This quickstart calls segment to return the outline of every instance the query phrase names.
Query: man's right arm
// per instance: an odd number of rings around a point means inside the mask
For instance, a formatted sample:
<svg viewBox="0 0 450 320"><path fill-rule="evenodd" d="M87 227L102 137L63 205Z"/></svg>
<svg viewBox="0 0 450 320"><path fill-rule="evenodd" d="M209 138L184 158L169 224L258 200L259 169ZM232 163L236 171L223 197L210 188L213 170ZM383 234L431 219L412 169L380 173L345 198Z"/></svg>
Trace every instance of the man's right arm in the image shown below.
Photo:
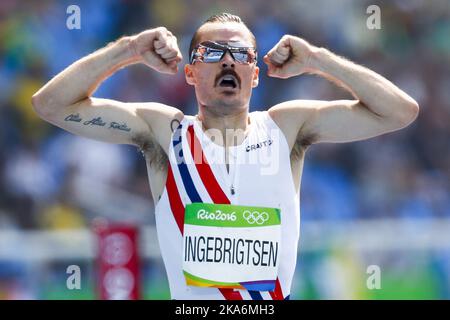
<svg viewBox="0 0 450 320"><path fill-rule="evenodd" d="M168 132L170 132L170 122L174 119L182 120L183 113L177 109L158 103L127 103L106 99L99 99L91 96L101 83L119 69L134 63L143 63L156 70L163 73L173 74L177 72L177 65L181 60L181 54L177 45L176 39L166 28L158 28L145 31L137 35L123 38L77 61L57 75L36 93L32 98L33 107L40 117L47 121L72 133L101 141L124 144L137 144L135 137L148 137L156 140L161 143L161 132L152 128L155 121L155 127L161 126L161 122L167 121Z"/></svg>

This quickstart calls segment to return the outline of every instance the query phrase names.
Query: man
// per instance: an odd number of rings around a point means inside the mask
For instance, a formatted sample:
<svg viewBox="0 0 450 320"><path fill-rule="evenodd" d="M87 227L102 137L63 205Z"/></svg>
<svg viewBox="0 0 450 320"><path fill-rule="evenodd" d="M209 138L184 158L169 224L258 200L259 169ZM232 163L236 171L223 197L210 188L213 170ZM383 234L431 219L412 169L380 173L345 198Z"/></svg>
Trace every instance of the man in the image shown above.
<svg viewBox="0 0 450 320"><path fill-rule="evenodd" d="M308 73L320 75L345 88L353 94L356 100L322 101L293 100L281 103L264 112L248 112L252 89L258 85L259 69L256 64L256 42L254 36L238 16L225 13L210 17L196 32L191 42L189 62L184 68L187 83L194 86L199 109L197 116L186 116L176 108L158 103L127 103L91 97L100 83L119 69L131 64L142 63L162 73L175 74L182 59L175 36L163 27L145 31L137 35L123 38L79 60L56 76L32 97L34 109L43 119L72 133L107 142L136 145L145 155L152 194L156 204L155 212L159 240L173 299L288 299L296 262L300 220L299 201L300 180L305 152L311 144L323 142L349 142L365 139L400 129L410 124L417 116L419 107L414 100L386 79L372 71L337 56L325 49L316 47L298 37L286 35L262 58L268 67L268 76L286 78ZM264 173L262 164L257 161L268 153L268 162L276 168Z"/></svg>

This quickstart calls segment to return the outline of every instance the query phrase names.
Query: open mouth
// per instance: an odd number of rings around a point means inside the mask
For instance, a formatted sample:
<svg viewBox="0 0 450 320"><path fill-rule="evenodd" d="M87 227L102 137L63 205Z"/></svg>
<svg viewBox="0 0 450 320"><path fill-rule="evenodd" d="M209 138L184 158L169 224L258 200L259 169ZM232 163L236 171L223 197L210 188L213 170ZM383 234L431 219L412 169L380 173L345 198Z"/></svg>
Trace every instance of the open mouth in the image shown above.
<svg viewBox="0 0 450 320"><path fill-rule="evenodd" d="M228 88L233 88L233 89L237 88L238 84L238 81L236 77L228 74L224 76L219 79L218 84L219 87Z"/></svg>

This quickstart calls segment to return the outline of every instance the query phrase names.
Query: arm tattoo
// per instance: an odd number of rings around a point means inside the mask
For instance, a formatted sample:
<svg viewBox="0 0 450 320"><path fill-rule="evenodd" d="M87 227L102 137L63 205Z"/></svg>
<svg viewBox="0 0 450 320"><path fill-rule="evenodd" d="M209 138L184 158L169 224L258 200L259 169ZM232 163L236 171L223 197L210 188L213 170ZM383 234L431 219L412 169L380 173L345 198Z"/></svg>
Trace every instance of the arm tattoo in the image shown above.
<svg viewBox="0 0 450 320"><path fill-rule="evenodd" d="M179 127L180 123L181 122L177 119L173 119L170 124L171 130L173 132Z"/></svg>
<svg viewBox="0 0 450 320"><path fill-rule="evenodd" d="M109 127L107 128L120 130L128 132L131 131L131 128L127 126L126 122L120 123L113 121L109 123ZM97 117L85 122L84 120L83 125L91 125L102 126L102 127L106 125L106 122L103 121L101 117ZM70 121L80 123L82 120L78 113L75 114L71 114L64 118L65 121Z"/></svg>
<svg viewBox="0 0 450 320"><path fill-rule="evenodd" d="M128 127L125 122L121 124L120 124L116 122L111 122L109 128L116 129L129 132L130 130L131 132L131 128Z"/></svg>
<svg viewBox="0 0 450 320"><path fill-rule="evenodd" d="M78 113L76 114L71 114L67 116L64 120L66 121L81 122L82 120L79 115Z"/></svg>
<svg viewBox="0 0 450 320"><path fill-rule="evenodd" d="M102 117L96 117L98 118L94 118L88 121L86 121L82 124L87 125L92 125L105 126L106 123L100 118Z"/></svg>

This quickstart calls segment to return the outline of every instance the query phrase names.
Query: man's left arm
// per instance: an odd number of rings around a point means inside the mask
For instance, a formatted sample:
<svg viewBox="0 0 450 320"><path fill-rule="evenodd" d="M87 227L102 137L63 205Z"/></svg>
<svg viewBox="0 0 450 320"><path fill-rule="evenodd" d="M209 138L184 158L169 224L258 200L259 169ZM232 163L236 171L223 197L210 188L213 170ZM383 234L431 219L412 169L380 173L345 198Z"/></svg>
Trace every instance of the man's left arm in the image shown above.
<svg viewBox="0 0 450 320"><path fill-rule="evenodd" d="M297 100L288 101L272 107L268 112L292 139L287 140L297 141L303 137L307 137L310 143L327 142L347 142L365 139L400 129L408 125L416 119L419 109L418 104L408 95L388 80L375 72L347 60L332 53L326 49L313 46L300 38L292 36L284 36L276 46L264 57L264 61L268 66L268 75L273 77L286 78L306 73L322 76L350 91L356 100L315 101Z"/></svg>

